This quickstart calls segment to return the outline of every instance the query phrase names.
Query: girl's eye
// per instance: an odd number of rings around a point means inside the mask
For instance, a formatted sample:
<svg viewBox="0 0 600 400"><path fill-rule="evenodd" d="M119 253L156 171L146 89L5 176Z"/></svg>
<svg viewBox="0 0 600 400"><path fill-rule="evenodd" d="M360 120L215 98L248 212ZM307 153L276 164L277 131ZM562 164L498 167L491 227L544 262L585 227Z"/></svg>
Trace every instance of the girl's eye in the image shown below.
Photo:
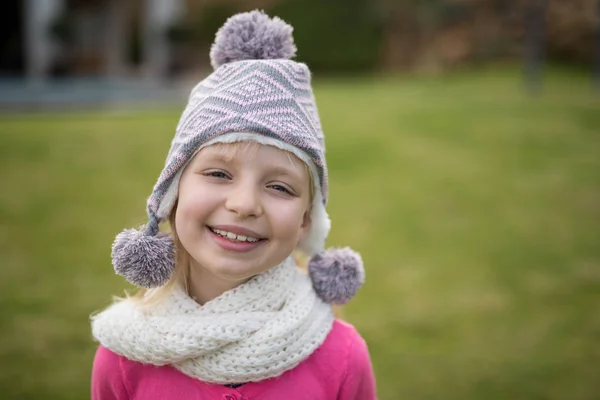
<svg viewBox="0 0 600 400"><path fill-rule="evenodd" d="M287 194L291 195L293 193L282 185L271 185L270 187L275 190Z"/></svg>
<svg viewBox="0 0 600 400"><path fill-rule="evenodd" d="M205 176L206 176L223 179L227 179L228 177L228 176L225 172L221 171L212 171L205 174Z"/></svg>

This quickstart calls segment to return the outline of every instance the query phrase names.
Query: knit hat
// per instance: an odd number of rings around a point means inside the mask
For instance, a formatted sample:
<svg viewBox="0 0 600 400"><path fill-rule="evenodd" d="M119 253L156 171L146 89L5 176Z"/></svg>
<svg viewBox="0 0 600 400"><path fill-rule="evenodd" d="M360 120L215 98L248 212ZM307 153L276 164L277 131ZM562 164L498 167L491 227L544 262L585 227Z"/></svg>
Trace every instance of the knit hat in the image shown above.
<svg viewBox="0 0 600 400"><path fill-rule="evenodd" d="M263 11L236 14L227 20L217 33L210 55L214 72L193 88L179 122L164 167L147 202L148 223L142 230L126 229L117 236L112 248L112 260L115 271L134 285L149 288L164 285L171 276L175 266L175 248L171 235L159 232L159 223L167 220L176 202L180 177L186 165L202 148L217 143L252 141L276 147L294 154L308 166L315 187L311 210L311 225L308 233L299 246L309 257L309 273L316 293L325 302L343 304L353 297L364 281L364 270L359 254L347 248L323 250L330 227L330 222L326 209L328 181L324 138L310 82L310 71L306 65L292 60L296 51L292 35L293 28L277 17L271 19Z"/></svg>

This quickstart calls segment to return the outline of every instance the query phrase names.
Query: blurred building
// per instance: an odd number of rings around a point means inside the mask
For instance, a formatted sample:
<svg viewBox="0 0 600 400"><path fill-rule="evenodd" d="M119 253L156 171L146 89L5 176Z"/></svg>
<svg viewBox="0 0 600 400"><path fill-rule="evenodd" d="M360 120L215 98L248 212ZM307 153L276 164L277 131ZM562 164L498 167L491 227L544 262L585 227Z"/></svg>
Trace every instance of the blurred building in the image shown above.
<svg viewBox="0 0 600 400"><path fill-rule="evenodd" d="M168 28L183 14L185 5L183 0L147 0L135 1L113 0L26 0L5 2L2 17L3 34L2 57L0 61L0 74L4 76L23 77L33 81L41 81L53 76L98 76L121 77L130 75L134 71L150 77L159 77L167 73L169 58L169 41L167 37Z"/></svg>
<svg viewBox="0 0 600 400"><path fill-rule="evenodd" d="M322 60L336 55L328 48L318 53L314 50L329 40L335 42L336 53L356 50L356 43L340 46L339 40L348 40L347 36L336 38L336 32L343 32L345 24L371 24L370 31L376 30L364 53L373 48L381 48L369 65L391 69L422 69L432 64L442 69L484 59L519 57L526 42L524 38L529 14L540 1L520 0L382 0L345 2L341 0L329 0L325 3L315 0L14 0L3 2L4 12L0 14L2 34L0 38L0 76L17 76L39 81L54 76L102 76L115 77L142 76L157 79L176 73L177 68L194 66L194 55L207 53L201 46L214 37L214 32L231 13L257 8L271 9L275 5L284 5L273 12L281 13L303 33L302 57L318 67ZM562 60L585 62L593 58L598 21L598 0L547 0L546 10L548 55ZM340 14L350 7L362 9L358 16L368 14L366 22L355 16L351 22L347 21L351 13ZM329 32L322 23L336 28ZM193 44L182 51L182 43Z"/></svg>
<svg viewBox="0 0 600 400"><path fill-rule="evenodd" d="M70 96L81 88L72 81L85 79L83 90L111 100L119 90L122 96L143 98L146 94L123 85L161 85L190 75L196 80L208 66L208 52L215 33L229 15L258 8L283 18L295 27L299 60L308 63L313 71L332 73L350 72L359 73L377 70L409 70L435 73L459 66L504 60L520 62L530 50L527 39L533 15L546 22L540 34L545 52L538 51L551 61L588 64L596 57L600 72L600 0L326 0L8 0L3 2L0 17L0 106L23 98L26 103L39 102L48 92L39 91L62 81L64 86L54 91L70 95L68 101L75 102L84 97Z"/></svg>
<svg viewBox="0 0 600 400"><path fill-rule="evenodd" d="M193 81L203 74L203 69L209 68L208 50L217 29L227 17L236 12L264 7L278 0L8 0L3 2L0 14L0 109L8 110L56 107L73 107L145 101L161 102L181 99L189 87L188 77ZM202 31L202 39L198 40L198 30Z"/></svg>

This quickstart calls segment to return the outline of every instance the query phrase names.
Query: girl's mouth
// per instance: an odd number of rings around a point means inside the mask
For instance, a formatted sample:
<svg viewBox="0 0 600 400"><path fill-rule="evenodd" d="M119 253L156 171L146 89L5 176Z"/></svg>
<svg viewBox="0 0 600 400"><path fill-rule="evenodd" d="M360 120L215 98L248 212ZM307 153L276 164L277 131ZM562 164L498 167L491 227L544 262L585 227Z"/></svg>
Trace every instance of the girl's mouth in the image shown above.
<svg viewBox="0 0 600 400"><path fill-rule="evenodd" d="M213 238L218 245L228 251L243 252L251 251L266 242L266 239L262 238L244 235L225 230L207 226L207 228Z"/></svg>
<svg viewBox="0 0 600 400"><path fill-rule="evenodd" d="M262 240L261 239L249 236L239 235L235 233L209 227L210 230L214 233L220 236L230 239L231 241L242 242L246 241L251 242L256 242L260 240Z"/></svg>

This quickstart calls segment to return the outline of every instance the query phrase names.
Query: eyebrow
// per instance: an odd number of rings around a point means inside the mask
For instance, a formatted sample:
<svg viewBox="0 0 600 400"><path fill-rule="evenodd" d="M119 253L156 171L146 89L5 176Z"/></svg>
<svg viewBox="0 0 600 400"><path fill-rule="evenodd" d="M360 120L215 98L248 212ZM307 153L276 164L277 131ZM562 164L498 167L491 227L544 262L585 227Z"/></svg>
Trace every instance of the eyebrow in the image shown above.
<svg viewBox="0 0 600 400"><path fill-rule="evenodd" d="M219 153L211 152L196 160L195 164L199 163L208 162L221 162L226 164L230 164L232 161L230 157L226 157L226 155L224 154Z"/></svg>
<svg viewBox="0 0 600 400"><path fill-rule="evenodd" d="M281 166L271 166L273 167L269 167L269 174L276 175L280 175L287 176L301 180L303 176L290 168L288 168Z"/></svg>

